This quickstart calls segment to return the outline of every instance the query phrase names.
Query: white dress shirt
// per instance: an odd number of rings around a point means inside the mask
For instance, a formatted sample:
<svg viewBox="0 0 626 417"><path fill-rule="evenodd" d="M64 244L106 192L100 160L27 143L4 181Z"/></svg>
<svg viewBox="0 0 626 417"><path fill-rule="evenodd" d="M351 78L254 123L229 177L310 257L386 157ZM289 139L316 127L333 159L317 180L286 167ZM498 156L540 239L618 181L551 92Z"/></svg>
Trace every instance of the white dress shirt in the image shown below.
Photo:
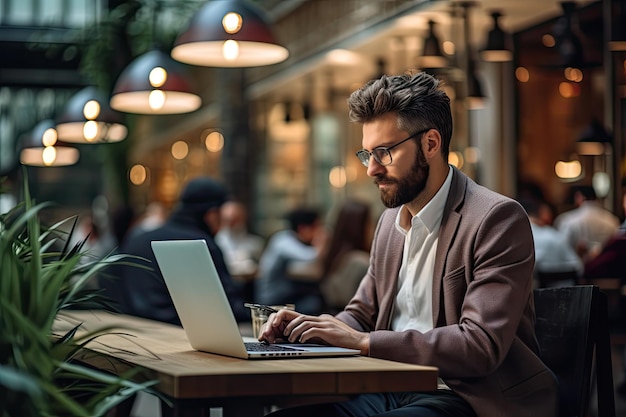
<svg viewBox="0 0 626 417"><path fill-rule="evenodd" d="M443 211L449 193L453 170L450 168L448 175L441 188L422 210L410 219L408 210L404 207L400 210L396 219L396 228L405 235L405 243L403 251L403 259L398 278L398 289L392 327L393 331L403 331L409 329L425 332L433 329L432 296L432 287L434 267L434 263Z"/></svg>

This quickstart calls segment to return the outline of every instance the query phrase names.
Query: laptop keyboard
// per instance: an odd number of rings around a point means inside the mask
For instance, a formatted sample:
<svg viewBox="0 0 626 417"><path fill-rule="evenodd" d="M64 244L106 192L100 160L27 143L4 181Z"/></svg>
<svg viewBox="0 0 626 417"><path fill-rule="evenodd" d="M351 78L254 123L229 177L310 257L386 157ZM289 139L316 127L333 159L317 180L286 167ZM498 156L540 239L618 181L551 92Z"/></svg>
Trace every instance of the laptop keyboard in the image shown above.
<svg viewBox="0 0 626 417"><path fill-rule="evenodd" d="M251 352L293 352L298 350L292 348L283 346L276 344L270 344L259 342L246 342L245 345L247 350Z"/></svg>

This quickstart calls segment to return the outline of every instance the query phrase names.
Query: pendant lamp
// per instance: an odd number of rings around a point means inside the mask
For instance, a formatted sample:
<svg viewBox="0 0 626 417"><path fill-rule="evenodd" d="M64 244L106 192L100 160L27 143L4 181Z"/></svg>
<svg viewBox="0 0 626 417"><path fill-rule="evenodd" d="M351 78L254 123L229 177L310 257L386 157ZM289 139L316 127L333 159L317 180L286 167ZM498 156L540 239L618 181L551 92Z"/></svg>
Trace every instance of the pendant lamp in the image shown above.
<svg viewBox="0 0 626 417"><path fill-rule="evenodd" d="M612 144L612 135L608 132L600 121L596 119L593 119L588 126L585 127L577 140L577 150L580 155L603 155L606 151L606 146Z"/></svg>
<svg viewBox="0 0 626 417"><path fill-rule="evenodd" d="M175 114L191 112L197 110L202 104L201 98L196 94L192 92L188 81L189 77L184 66L163 52L157 49L153 49L132 61L123 71L116 82L111 97L110 104L113 109L124 112L143 114Z"/></svg>
<svg viewBox="0 0 626 417"><path fill-rule="evenodd" d="M467 105L469 110L475 110L484 108L485 104L486 97L484 93L479 79L478 78L472 64L469 69L467 75Z"/></svg>
<svg viewBox="0 0 626 417"><path fill-rule="evenodd" d="M50 118L37 123L34 128L20 138L20 162L24 165L43 167L56 166L67 166L75 164L79 158L79 151L75 148L58 141L58 135L56 130L54 121Z"/></svg>
<svg viewBox="0 0 626 417"><path fill-rule="evenodd" d="M493 11L491 15L493 22L493 28L488 32L486 46L480 53L482 60L490 62L506 62L511 61L513 57L510 36L500 27L499 18L503 15L498 11Z"/></svg>
<svg viewBox="0 0 626 417"><path fill-rule="evenodd" d="M572 1L561 2L563 13L561 18L555 23L554 34L557 48L560 58L560 66L564 68L583 68L585 64L582 42L580 38L580 33L577 29L576 18L575 14L576 10L576 3Z"/></svg>
<svg viewBox="0 0 626 417"><path fill-rule="evenodd" d="M430 20L428 22L429 27L427 35L424 40L424 44L422 54L419 58L419 67L430 69L435 68L445 68L449 62L442 52L441 43L435 32L436 21Z"/></svg>
<svg viewBox="0 0 626 417"><path fill-rule="evenodd" d="M483 92L482 86L477 76L476 66L476 62L474 58L474 52L470 40L471 31L470 10L473 4L468 2L466 3L460 3L463 11L463 31L465 42L465 58L466 74L467 92L466 103L469 110L479 109L483 108L486 97Z"/></svg>
<svg viewBox="0 0 626 417"><path fill-rule="evenodd" d="M172 57L181 62L201 66L224 67L248 67L269 65L281 62L288 58L289 53L286 48L278 44L265 18L263 11L249 1L243 0L217 0L207 2L191 19L187 28L177 39L171 53Z"/></svg>
<svg viewBox="0 0 626 417"><path fill-rule="evenodd" d="M56 127L60 140L65 142L86 143L119 142L127 137L127 128L123 123L123 114L110 109L108 96L92 85L84 88L71 97L57 121Z"/></svg>

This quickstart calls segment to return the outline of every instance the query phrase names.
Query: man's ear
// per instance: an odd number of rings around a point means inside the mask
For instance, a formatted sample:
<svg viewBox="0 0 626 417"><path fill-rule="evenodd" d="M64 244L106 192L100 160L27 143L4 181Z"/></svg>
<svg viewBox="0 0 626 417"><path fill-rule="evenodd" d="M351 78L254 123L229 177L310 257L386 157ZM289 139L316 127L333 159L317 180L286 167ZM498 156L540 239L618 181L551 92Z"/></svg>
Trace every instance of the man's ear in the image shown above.
<svg viewBox="0 0 626 417"><path fill-rule="evenodd" d="M441 136L438 130L434 129L431 129L423 135L422 140L422 148L424 155L427 159L431 158L441 152L442 140Z"/></svg>

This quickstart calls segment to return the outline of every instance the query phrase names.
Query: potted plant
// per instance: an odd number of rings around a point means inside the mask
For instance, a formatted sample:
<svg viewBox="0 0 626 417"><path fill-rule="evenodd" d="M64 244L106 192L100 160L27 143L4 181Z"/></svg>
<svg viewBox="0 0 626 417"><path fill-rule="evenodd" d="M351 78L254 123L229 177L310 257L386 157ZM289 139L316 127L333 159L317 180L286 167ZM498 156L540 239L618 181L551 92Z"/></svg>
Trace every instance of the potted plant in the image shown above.
<svg viewBox="0 0 626 417"><path fill-rule="evenodd" d="M53 325L58 313L64 309L106 307L97 290L86 288L86 284L107 266L123 260L125 255L110 255L87 263L79 261L85 255L82 242L72 247L68 243L77 219L68 219L46 228L40 221L40 213L49 203L35 204L30 195L27 182L25 180L23 202L7 213L0 213L0 416L102 416L114 407L137 392L148 388L154 382L136 383L129 380L131 374L114 375L93 369L75 360L76 355L89 341L113 330L104 328L94 332L78 332L80 325L62 334L54 334ZM62 228L71 225L73 221L70 233Z"/></svg>

